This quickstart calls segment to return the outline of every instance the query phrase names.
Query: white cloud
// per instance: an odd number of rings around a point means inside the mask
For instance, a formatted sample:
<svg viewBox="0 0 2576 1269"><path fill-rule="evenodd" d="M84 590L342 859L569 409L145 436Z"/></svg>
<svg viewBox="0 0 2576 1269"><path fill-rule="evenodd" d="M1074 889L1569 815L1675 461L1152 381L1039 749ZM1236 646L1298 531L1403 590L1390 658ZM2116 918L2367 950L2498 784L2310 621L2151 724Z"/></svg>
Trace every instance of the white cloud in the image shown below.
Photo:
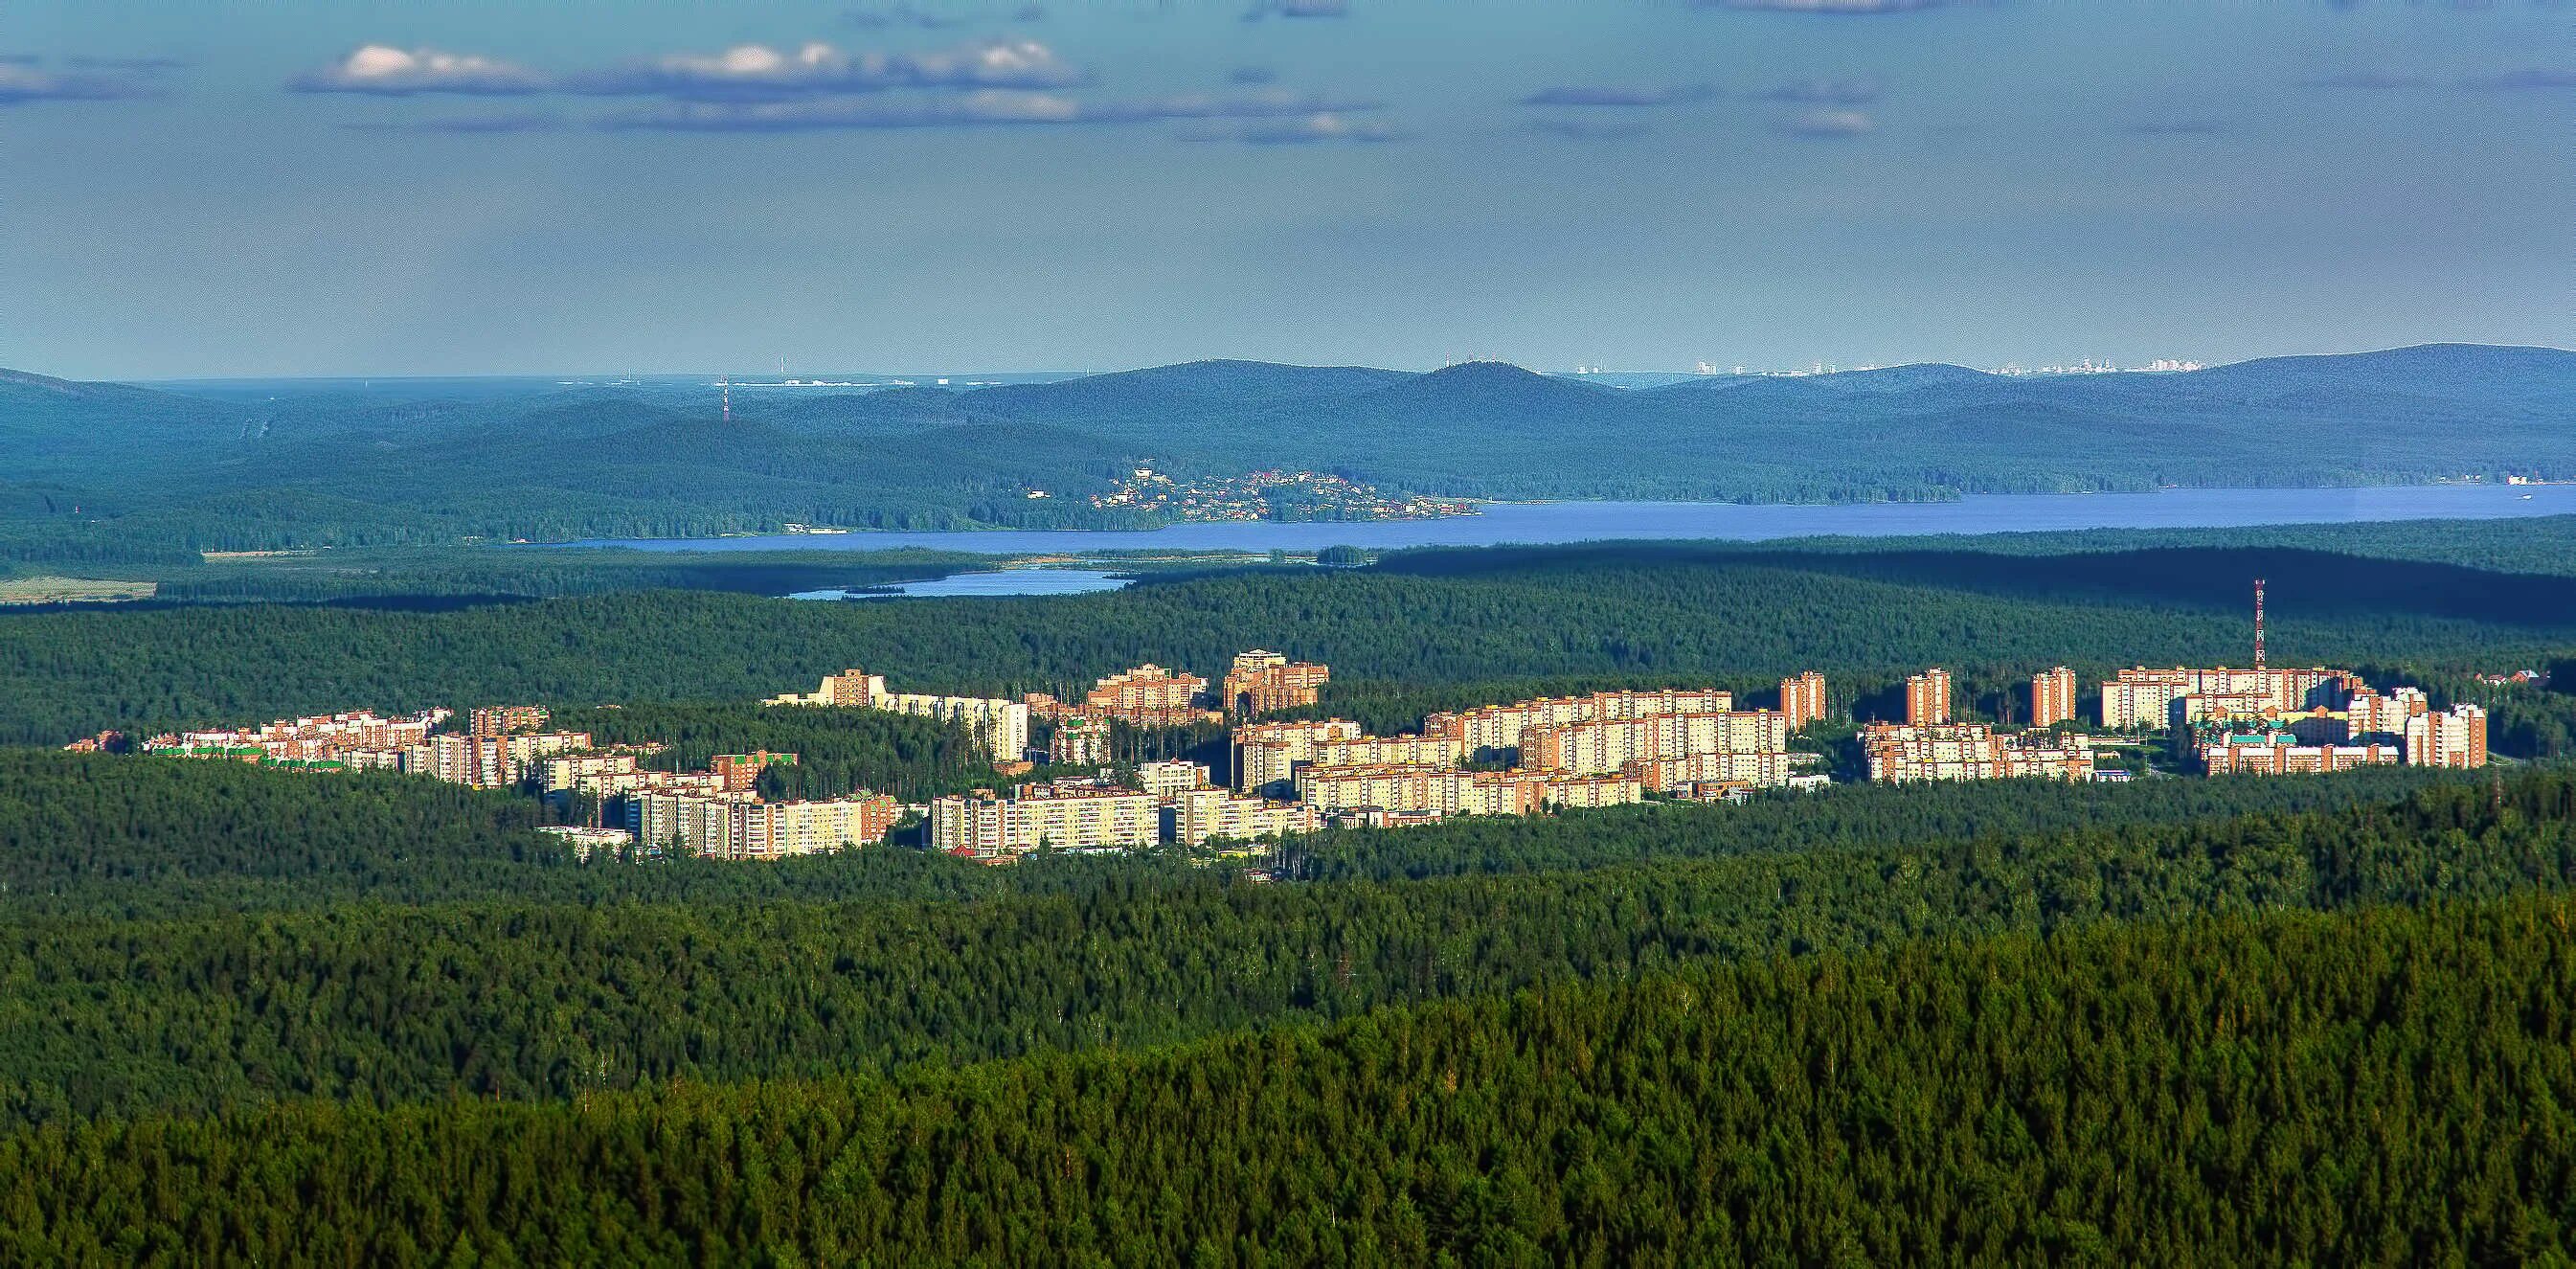
<svg viewBox="0 0 2576 1269"><path fill-rule="evenodd" d="M1077 85L1086 77L1039 40L983 40L931 52L894 54L846 50L820 40L789 49L757 44L740 45L712 54L673 54L581 77L567 85L576 91L602 95L655 95L707 101L768 99L878 91L893 88L973 88L1050 89Z"/></svg>
<svg viewBox="0 0 2576 1269"><path fill-rule="evenodd" d="M359 47L331 65L302 75L289 85L297 91L320 93L351 93L396 96L437 93L473 95L520 95L547 91L554 86L545 76L510 62L475 54L457 54L424 47L407 49L385 44L370 44Z"/></svg>

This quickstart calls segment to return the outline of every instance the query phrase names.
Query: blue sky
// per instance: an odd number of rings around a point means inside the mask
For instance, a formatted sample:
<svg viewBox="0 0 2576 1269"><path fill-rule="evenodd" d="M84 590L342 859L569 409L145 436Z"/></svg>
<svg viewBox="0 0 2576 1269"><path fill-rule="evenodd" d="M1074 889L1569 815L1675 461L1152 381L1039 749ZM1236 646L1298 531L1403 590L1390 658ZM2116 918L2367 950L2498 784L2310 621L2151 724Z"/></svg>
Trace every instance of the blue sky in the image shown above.
<svg viewBox="0 0 2576 1269"><path fill-rule="evenodd" d="M2549 1L1923 0L1274 0L1219 3L792 4L15 0L0 29L0 366L84 377L747 369L1103 369L1216 356L1414 366L1485 355L1545 368L2208 359L2456 340L2576 345L2576 7Z"/></svg>

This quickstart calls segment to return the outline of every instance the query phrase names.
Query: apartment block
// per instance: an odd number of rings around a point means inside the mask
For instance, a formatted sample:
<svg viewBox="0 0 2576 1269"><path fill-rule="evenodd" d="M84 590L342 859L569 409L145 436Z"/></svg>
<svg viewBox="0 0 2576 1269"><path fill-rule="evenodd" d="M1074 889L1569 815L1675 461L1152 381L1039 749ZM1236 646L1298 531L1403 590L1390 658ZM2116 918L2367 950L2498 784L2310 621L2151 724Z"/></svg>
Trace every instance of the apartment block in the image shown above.
<svg viewBox="0 0 2576 1269"><path fill-rule="evenodd" d="M1178 760L1140 763L1137 768L1139 785L1144 791L1160 800L1169 800L1191 790L1208 788L1210 784L1208 768L1204 765Z"/></svg>
<svg viewBox="0 0 2576 1269"><path fill-rule="evenodd" d="M884 677L854 669L824 678L815 693L775 696L764 703L774 706L819 706L875 709L963 724L981 747L995 763L1019 761L1028 746L1030 708L1025 702L1002 699L889 692Z"/></svg>
<svg viewBox="0 0 2576 1269"><path fill-rule="evenodd" d="M1257 649L1236 655L1222 685L1222 705L1241 718L1318 703L1322 686L1329 680L1329 667L1316 663L1292 662L1282 654Z"/></svg>
<svg viewBox="0 0 2576 1269"><path fill-rule="evenodd" d="M2346 735L2351 739L2379 738L2404 739L2409 720L2430 713L2429 699L2420 688L2402 687L2385 696L2366 686L2352 691L2343 712L2347 727Z"/></svg>
<svg viewBox="0 0 2576 1269"><path fill-rule="evenodd" d="M1595 807L1642 801L1644 787L1636 777L1623 775L1590 776L1528 771L1471 771L1421 764L1357 767L1301 767L1294 778L1299 801L1325 813L1371 808L1394 812L1451 815L1527 814L1554 807Z"/></svg>
<svg viewBox="0 0 2576 1269"><path fill-rule="evenodd" d="M1202 786L1178 791L1173 797L1175 813L1174 836L1181 843L1194 846L1216 839L1247 841L1318 831L1323 817L1316 806L1232 795L1228 790Z"/></svg>
<svg viewBox="0 0 2576 1269"><path fill-rule="evenodd" d="M1520 751L1523 767L1579 775L1614 774L1633 763L1679 759L1699 754L1786 753L1788 728L1786 714L1774 711L1668 714L1528 728L1522 732Z"/></svg>
<svg viewBox="0 0 2576 1269"><path fill-rule="evenodd" d="M1244 724L1233 729L1232 786L1239 792L1281 792L1289 786L1297 763L1310 760L1316 745L1325 742L1360 738L1364 731L1355 720L1325 720Z"/></svg>
<svg viewBox="0 0 2576 1269"><path fill-rule="evenodd" d="M2403 736L2404 759L2408 765L2462 769L2481 768L2487 764L2488 719L2484 710L2474 704L2461 704L2446 712L2417 714L2405 720Z"/></svg>
<svg viewBox="0 0 2576 1269"><path fill-rule="evenodd" d="M2350 672L2321 667L2248 669L2226 667L2154 669L2138 667L2121 671L2103 684L2102 723L2111 729L2158 728L2179 724L2268 718L2276 714L2340 708L2358 682Z"/></svg>
<svg viewBox="0 0 2576 1269"><path fill-rule="evenodd" d="M981 859L1006 858L1045 846L1061 849L1141 848L1156 843L1161 833L1156 798L1142 791L1069 783L1020 785L1013 796L1005 799L988 790L933 799L931 817L931 844L934 850Z"/></svg>
<svg viewBox="0 0 2576 1269"><path fill-rule="evenodd" d="M1783 680L1781 686L1781 710L1789 730L1794 732L1814 722L1823 720L1827 713L1825 678L1820 672L1808 671L1796 677Z"/></svg>
<svg viewBox="0 0 2576 1269"><path fill-rule="evenodd" d="M793 753L777 753L762 750L739 754L718 754L710 758L709 771L718 778L722 787L730 791L748 791L756 788L761 772L773 766L792 766L798 763L798 755Z"/></svg>
<svg viewBox="0 0 2576 1269"><path fill-rule="evenodd" d="M2204 770L2208 775L2257 774L2268 775L2326 773L2374 765L2394 765L2402 759L2397 745L2374 743L2357 745L2307 744L2284 732L2230 735L2201 745L2199 753Z"/></svg>
<svg viewBox="0 0 2576 1269"><path fill-rule="evenodd" d="M1871 780L1892 783L2013 778L2091 779L2095 766L2089 737L2035 731L2002 735L1982 722L1925 725L1875 724L1863 729L1861 738Z"/></svg>
<svg viewBox="0 0 2576 1269"><path fill-rule="evenodd" d="M1192 721L1200 714L1196 702L1209 686L1204 678L1147 663L1125 672L1100 679L1085 697L1084 713L1120 718L1144 725L1182 724Z"/></svg>
<svg viewBox="0 0 2576 1269"><path fill-rule="evenodd" d="M2048 727L2060 722L2072 721L2076 716L2076 677L2069 667L2059 666L2034 676L2030 691L2030 724L2034 727Z"/></svg>
<svg viewBox="0 0 2576 1269"><path fill-rule="evenodd" d="M1057 719L1048 747L1048 762L1059 765L1100 766L1110 763L1111 725L1109 719L1082 715L1066 715Z"/></svg>
<svg viewBox="0 0 2576 1269"><path fill-rule="evenodd" d="M478 736L504 736L518 732L543 730L551 717L545 708L530 705L476 707L469 712L469 733Z"/></svg>
<svg viewBox="0 0 2576 1269"><path fill-rule="evenodd" d="M1952 704L1952 685L1949 673L1944 669L1936 667L1909 677L1906 683L1906 722L1912 726L1924 727L1950 723Z"/></svg>
<svg viewBox="0 0 2576 1269"><path fill-rule="evenodd" d="M1489 757L1521 748L1522 734L1527 728L1689 713L1721 713L1734 711L1733 693L1715 689L1658 689L1596 693L1585 697L1545 698L1428 716L1424 721L1423 733L1450 736L1460 741L1470 757Z"/></svg>
<svg viewBox="0 0 2576 1269"><path fill-rule="evenodd" d="M694 794L645 792L625 800L627 829L648 849L676 846L687 854L727 860L776 859L881 842L899 814L894 798L880 794L819 801L763 802L748 793L735 791Z"/></svg>
<svg viewBox="0 0 2576 1269"><path fill-rule="evenodd" d="M1703 753L1674 758L1631 762L1621 769L1621 774L1636 779L1646 791L1667 792L1702 783L1714 783L1753 788L1789 787L1796 777L1791 754L1785 751L1757 751L1728 753Z"/></svg>

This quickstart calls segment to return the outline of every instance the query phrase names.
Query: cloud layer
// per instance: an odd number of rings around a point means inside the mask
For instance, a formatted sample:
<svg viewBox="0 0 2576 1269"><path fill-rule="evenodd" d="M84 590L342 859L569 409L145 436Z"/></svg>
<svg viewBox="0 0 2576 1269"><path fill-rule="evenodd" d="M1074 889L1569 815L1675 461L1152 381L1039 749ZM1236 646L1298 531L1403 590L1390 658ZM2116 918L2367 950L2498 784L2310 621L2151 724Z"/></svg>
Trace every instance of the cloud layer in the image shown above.
<svg viewBox="0 0 2576 1269"><path fill-rule="evenodd" d="M1315 139L1393 139L1393 128L1353 118L1379 109L1379 103L1282 92L1182 95L1149 99L1085 101L1061 93L981 89L970 93L896 97L855 95L784 101L682 102L610 116L598 122L609 129L699 132L771 132L979 126L1106 125L1219 120L1288 121L1315 131ZM1280 142L1245 130L1227 136L1268 145Z"/></svg>
<svg viewBox="0 0 2576 1269"><path fill-rule="evenodd" d="M30 57L0 60L0 107L45 102L98 101L129 99L153 95L149 87L121 76L86 73L60 73L43 70L38 59Z"/></svg>

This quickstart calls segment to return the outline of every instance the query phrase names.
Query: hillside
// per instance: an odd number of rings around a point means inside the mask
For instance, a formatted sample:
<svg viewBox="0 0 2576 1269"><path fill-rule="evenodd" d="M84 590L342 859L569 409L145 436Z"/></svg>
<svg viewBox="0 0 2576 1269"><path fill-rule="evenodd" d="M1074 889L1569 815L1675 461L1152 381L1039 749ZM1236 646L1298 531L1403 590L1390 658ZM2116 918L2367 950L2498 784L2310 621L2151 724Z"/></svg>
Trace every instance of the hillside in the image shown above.
<svg viewBox="0 0 2576 1269"><path fill-rule="evenodd" d="M1805 502L1944 499L1968 493L2395 483L2514 474L2576 479L2576 354L2554 349L2435 345L2338 356L2272 358L2188 373L2004 377L1953 365L1921 365L1803 377L1711 377L1631 391L1484 361L1426 372L1201 361L1048 383L745 397L727 424L704 387L572 388L549 384L423 400L416 387L378 397L338 383L328 392L230 400L0 371L0 437L15 461L0 482L0 555L29 559L98 559L103 552L522 537L648 536L776 529L786 521L876 527L1123 527L1138 513L1092 510L1086 500L1141 464L1193 479L1280 468L1335 472L1396 491L1508 498L1664 498Z"/></svg>

